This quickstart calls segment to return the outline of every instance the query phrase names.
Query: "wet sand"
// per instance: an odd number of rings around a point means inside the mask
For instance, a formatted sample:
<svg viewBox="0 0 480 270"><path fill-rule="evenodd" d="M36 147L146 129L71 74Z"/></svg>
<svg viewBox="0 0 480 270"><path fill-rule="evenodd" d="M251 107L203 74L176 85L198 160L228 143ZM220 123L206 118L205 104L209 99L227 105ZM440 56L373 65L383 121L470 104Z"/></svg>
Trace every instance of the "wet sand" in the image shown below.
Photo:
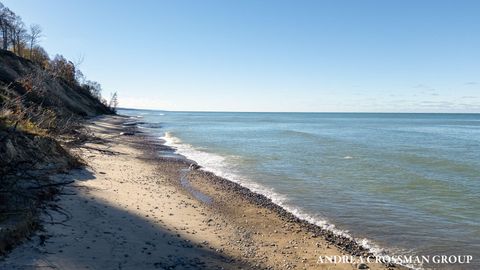
<svg viewBox="0 0 480 270"><path fill-rule="evenodd" d="M366 256L372 255L351 240L336 236L315 226L299 220L261 195L256 194L234 183L197 168L194 163L174 155L171 149L147 134L137 133L134 126L121 126L132 119L116 116L101 118L91 122L89 128L99 139L72 150L88 162L88 168L72 171L68 174L52 176L60 181L76 180L73 184L65 187L56 201L49 203L47 211L42 215L43 229L35 234L32 238L12 251L0 264L0 269L366 269L366 265L346 263L318 263L319 256L346 255L352 254ZM369 269L391 269L385 265L369 263Z"/></svg>

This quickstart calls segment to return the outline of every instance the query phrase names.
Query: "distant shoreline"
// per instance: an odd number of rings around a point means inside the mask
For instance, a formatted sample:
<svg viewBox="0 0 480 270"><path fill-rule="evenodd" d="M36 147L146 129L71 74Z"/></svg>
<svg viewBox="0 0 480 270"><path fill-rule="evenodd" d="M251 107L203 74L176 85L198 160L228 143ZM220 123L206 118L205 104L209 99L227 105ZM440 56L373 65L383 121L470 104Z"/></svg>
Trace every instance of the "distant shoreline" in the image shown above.
<svg viewBox="0 0 480 270"><path fill-rule="evenodd" d="M192 110L194 111L182 110L172 110L150 109L125 108L119 107L118 110L127 110L129 111L133 110L138 111L145 111L168 112L175 112L179 113L183 112L188 113L254 113L277 114L287 113L296 114L372 114L389 115L393 114L416 115L416 114L420 115L424 115L428 114L435 115L479 115L480 112L332 112L310 111L306 112L288 111L283 112L277 111L198 111Z"/></svg>

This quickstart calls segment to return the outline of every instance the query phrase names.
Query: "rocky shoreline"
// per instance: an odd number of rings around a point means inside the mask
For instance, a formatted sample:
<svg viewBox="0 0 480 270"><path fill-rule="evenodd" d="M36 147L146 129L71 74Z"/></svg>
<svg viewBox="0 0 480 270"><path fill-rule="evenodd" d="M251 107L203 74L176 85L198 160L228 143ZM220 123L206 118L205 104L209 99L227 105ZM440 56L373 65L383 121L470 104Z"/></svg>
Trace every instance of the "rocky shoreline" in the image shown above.
<svg viewBox="0 0 480 270"><path fill-rule="evenodd" d="M178 163L186 167L188 166L188 171L193 172L203 178L208 180L210 184L214 185L228 193L233 193L260 207L271 210L275 213L285 222L298 224L302 228L310 233L310 238L315 238L320 237L325 240L330 244L351 255L375 260L375 254L360 244L353 238L337 234L332 231L311 223L296 216L282 207L276 204L270 199L264 195L251 191L250 189L230 180L216 175L212 172L205 170L195 161L176 153L174 148L165 145L163 140L157 138L148 134L142 134L143 139L147 143L142 149L148 153L150 159ZM390 263L384 265L390 269L409 269L407 267ZM211 205L215 206L215 199L213 196ZM172 154L178 155L179 158L171 158ZM182 184L176 183L181 188L186 188ZM158 153L166 153L170 153L166 156ZM137 124L141 124L145 122L137 122ZM209 194L204 194L204 196L209 196ZM190 189L188 192L193 193Z"/></svg>

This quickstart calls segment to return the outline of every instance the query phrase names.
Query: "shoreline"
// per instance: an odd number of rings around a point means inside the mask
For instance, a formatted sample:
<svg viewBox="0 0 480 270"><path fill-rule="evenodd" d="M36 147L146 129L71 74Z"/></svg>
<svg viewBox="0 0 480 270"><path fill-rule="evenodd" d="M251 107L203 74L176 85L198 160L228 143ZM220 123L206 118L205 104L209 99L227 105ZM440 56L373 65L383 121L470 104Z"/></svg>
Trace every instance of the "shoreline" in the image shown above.
<svg viewBox="0 0 480 270"><path fill-rule="evenodd" d="M378 256L391 256L388 252L374 245L370 247L364 245L354 237L343 231L332 228L333 223L325 223L326 227L316 224L317 221L307 213L302 213L304 210L300 210L301 214L297 215L288 207L276 202L274 198L270 198L269 194L262 193L262 190L255 191L243 183L231 180L226 177L220 176L216 173L202 166L195 160L190 158L177 150L174 145L168 145L167 138L163 137L154 136L151 141L161 140L163 145L167 147L167 151L180 156L190 164L194 165L193 169L204 177L209 178L209 181L241 196L247 198L249 202L269 209L273 211L286 221L298 223L305 229L317 237L321 237L331 244L353 256L375 258ZM386 267L405 269L423 269L403 264L389 263L384 263ZM149 123L141 121L142 117L138 118L134 116L129 116L133 119L139 119L139 125L147 124ZM199 192L195 187L193 193ZM372 251L378 248L379 252ZM200 194L200 197L205 196L205 194ZM325 219L319 222L327 222ZM201 197L196 199L203 200Z"/></svg>
<svg viewBox="0 0 480 270"><path fill-rule="evenodd" d="M306 230L310 233L312 233L311 238L315 238L320 237L337 248L355 257L375 259L377 255L368 248L359 243L356 239L348 235L343 235L329 229L324 228L298 216L288 210L263 194L256 192L241 184L223 177L219 176L198 164L198 162L190 159L180 153L177 153L174 147L163 145L170 151L182 157L184 160L178 162L186 162L189 167L189 172L197 175L192 177L200 177L208 180L211 184L220 186L223 189L242 197L251 203L259 207L268 209L275 213L284 221L299 224L301 228ZM183 183L181 187L186 188L195 197L199 200L205 201L204 197L209 197L208 193L204 194L199 190L209 190L201 187L197 184L196 188L190 183L188 188ZM389 269L412 269L407 266L388 263L382 265ZM187 179L188 173L181 177ZM158 139L152 138L153 142ZM195 195L195 193L200 193L200 195Z"/></svg>
<svg viewBox="0 0 480 270"><path fill-rule="evenodd" d="M249 188L239 183L217 175L202 166L195 160L190 159L177 151L173 146L166 145L164 137L158 138L157 136L149 135L144 138L154 144L161 140L162 152L171 152L171 154L180 156L181 159L175 161L186 163L189 167L186 171L180 178L180 183L179 188L184 188L197 199L207 204L212 204L213 199L207 194L202 193L201 187L196 188L190 183L181 182L185 181L189 173L196 173L198 177L206 178L212 184L221 186L221 189L227 190L245 198L251 203L263 208L266 208L274 212L281 217L284 221L296 223L311 233L311 238L321 237L326 241L350 255L365 258L376 258L376 255L368 248L359 243L355 238L348 235L341 234L313 223L296 215L263 194L258 192L253 191ZM410 269L408 266L390 263L382 265L390 269ZM137 119L138 124L146 123L135 117L131 116L130 119Z"/></svg>
<svg viewBox="0 0 480 270"><path fill-rule="evenodd" d="M53 207L63 211L48 210L42 222L45 228L30 240L16 248L0 263L13 269L36 268L44 266L72 269L78 269L87 267L113 269L132 269L138 267L145 269L355 269L361 269L367 265L345 263L335 264L321 264L317 262L319 256L374 255L351 239L335 234L298 218L266 197L236 183L199 169L194 161L176 158L173 149L146 133L138 132L135 127L122 125L132 119L118 116L100 118L90 122L89 126L103 143L90 143L81 149L75 149L88 163L90 168L73 172L58 177L76 180L73 186L68 186ZM398 266L369 263L370 269L404 269ZM202 194L211 200L203 200L194 193ZM69 218L58 221L63 215ZM78 258L79 251L86 252ZM162 157L161 153L171 153Z"/></svg>

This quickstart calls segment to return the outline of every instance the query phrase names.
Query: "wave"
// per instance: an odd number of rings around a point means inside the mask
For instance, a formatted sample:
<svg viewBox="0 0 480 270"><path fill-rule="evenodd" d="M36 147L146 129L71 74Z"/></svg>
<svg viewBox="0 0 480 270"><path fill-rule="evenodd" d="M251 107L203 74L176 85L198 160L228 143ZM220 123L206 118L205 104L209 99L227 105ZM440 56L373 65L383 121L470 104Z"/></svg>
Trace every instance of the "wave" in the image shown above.
<svg viewBox="0 0 480 270"><path fill-rule="evenodd" d="M286 196L277 193L271 188L266 187L262 185L244 177L237 171L233 165L228 162L228 158L217 154L204 151L184 142L179 138L174 136L172 132L166 132L162 138L165 142L165 145L172 147L179 154L184 156L189 159L194 161L201 165L202 169L213 173L220 177L224 178L239 184L249 189L253 192L266 196L274 203L280 206L297 217L310 223L332 232L338 235L346 237L353 240L377 256L384 256L393 252L380 247L368 239L363 238L359 239L353 237L346 231L338 229L325 218L318 215L314 215L307 212L299 207L289 204ZM346 159L352 158L347 155Z"/></svg>
<svg viewBox="0 0 480 270"><path fill-rule="evenodd" d="M143 123L140 127L144 128L157 129L162 128L162 124L160 123L150 122L146 122L148 123Z"/></svg>
<svg viewBox="0 0 480 270"><path fill-rule="evenodd" d="M280 131L289 136L293 135L294 136L299 136L303 137L316 139L318 136L317 134L305 131L296 130L292 129L284 129Z"/></svg>

